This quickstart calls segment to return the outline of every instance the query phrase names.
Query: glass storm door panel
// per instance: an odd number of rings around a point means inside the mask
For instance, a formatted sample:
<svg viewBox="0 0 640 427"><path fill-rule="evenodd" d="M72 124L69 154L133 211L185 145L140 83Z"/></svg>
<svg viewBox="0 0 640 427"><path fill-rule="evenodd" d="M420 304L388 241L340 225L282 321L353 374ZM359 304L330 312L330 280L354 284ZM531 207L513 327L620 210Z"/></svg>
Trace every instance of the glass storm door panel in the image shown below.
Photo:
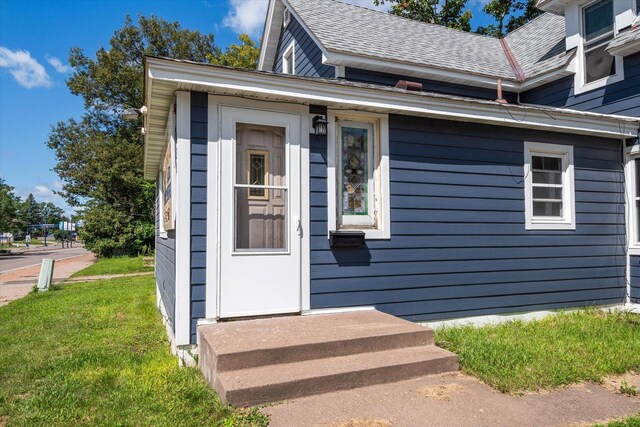
<svg viewBox="0 0 640 427"><path fill-rule="evenodd" d="M222 318L297 312L301 311L300 262L301 233L300 225L300 115L260 111L228 107L221 107L222 131L221 157L220 248L220 271L219 314Z"/></svg>

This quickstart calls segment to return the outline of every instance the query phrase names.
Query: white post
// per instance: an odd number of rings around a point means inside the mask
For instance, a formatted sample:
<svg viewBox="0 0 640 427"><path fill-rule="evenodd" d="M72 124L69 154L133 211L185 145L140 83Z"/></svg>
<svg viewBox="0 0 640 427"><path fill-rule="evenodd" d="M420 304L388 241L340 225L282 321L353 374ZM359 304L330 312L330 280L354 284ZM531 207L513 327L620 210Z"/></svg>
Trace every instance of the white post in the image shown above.
<svg viewBox="0 0 640 427"><path fill-rule="evenodd" d="M54 267L54 259L43 259L42 262L41 269L38 282L37 287L39 291L47 291L52 283Z"/></svg>

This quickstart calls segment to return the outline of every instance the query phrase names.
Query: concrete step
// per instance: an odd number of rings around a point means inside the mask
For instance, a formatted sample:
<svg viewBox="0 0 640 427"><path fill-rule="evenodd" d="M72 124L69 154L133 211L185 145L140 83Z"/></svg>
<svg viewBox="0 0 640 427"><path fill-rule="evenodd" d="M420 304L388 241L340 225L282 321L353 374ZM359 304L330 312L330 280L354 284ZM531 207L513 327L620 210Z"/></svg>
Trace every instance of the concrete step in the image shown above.
<svg viewBox="0 0 640 427"><path fill-rule="evenodd" d="M310 360L222 372L215 377L213 385L223 401L237 405L255 405L328 392L384 383L394 382L421 376L458 370L458 358L455 354L431 345L410 347Z"/></svg>
<svg viewBox="0 0 640 427"><path fill-rule="evenodd" d="M432 330L378 311L371 310L360 312L304 316L291 316L218 323L211 325L203 325L198 328L200 365L207 378L212 378L218 373L264 366L284 364L302 361L409 347L431 345L434 341L434 335Z"/></svg>

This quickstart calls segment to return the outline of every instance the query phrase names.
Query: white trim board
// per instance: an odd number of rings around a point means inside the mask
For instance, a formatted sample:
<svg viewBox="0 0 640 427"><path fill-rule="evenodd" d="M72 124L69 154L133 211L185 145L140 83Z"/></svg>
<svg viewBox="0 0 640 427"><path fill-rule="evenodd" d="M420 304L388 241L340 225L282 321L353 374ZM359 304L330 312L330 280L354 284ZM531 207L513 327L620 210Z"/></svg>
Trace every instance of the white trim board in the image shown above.
<svg viewBox="0 0 640 427"><path fill-rule="evenodd" d="M191 109L191 101L190 92L180 91L176 93L177 115L177 124L176 171L173 178L176 182L175 189L176 206L175 259L176 270L175 275L175 311L174 322L176 346L189 345L191 340L190 332L191 296L190 287L191 269L191 177L191 137L190 133L191 123L190 113Z"/></svg>
<svg viewBox="0 0 640 427"><path fill-rule="evenodd" d="M153 81L154 91L145 94L149 112L145 153L159 151L156 145L164 134L166 117L163 112L164 104L170 102L174 90L194 90L229 96L244 97L271 102L294 103L303 106L313 104L336 108L383 113L393 113L448 120L461 121L575 134L589 135L617 139L636 138L640 124L640 119L636 118L526 105L500 104L495 102L426 93L414 93L370 85L344 84L323 80L223 68L204 64L148 57L146 61L145 87L150 88ZM146 162L145 175L146 179L155 179L155 165L151 169Z"/></svg>
<svg viewBox="0 0 640 427"><path fill-rule="evenodd" d="M556 315L562 312L569 313L583 310L587 307L577 307L568 309L544 310L520 313L514 313L476 316L435 321L415 322L421 325L434 329L449 327L456 327L469 326L480 327L490 325L497 325L512 321L527 321L539 320L552 315ZM608 311L614 311L619 310L623 311L640 312L640 304L611 304L613 305L596 306L596 308Z"/></svg>

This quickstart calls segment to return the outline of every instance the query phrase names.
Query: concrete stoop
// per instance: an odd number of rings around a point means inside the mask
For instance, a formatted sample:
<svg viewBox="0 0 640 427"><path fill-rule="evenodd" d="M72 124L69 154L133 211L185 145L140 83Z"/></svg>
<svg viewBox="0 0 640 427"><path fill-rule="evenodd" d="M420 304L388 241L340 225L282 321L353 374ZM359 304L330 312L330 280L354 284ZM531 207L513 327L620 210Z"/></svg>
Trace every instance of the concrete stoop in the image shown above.
<svg viewBox="0 0 640 427"><path fill-rule="evenodd" d="M198 364L205 377L224 402L244 406L262 404L339 390L399 381L421 376L458 370L458 356L435 346L433 330L377 311L372 311L303 316L291 316L217 323L198 327L199 356Z"/></svg>

